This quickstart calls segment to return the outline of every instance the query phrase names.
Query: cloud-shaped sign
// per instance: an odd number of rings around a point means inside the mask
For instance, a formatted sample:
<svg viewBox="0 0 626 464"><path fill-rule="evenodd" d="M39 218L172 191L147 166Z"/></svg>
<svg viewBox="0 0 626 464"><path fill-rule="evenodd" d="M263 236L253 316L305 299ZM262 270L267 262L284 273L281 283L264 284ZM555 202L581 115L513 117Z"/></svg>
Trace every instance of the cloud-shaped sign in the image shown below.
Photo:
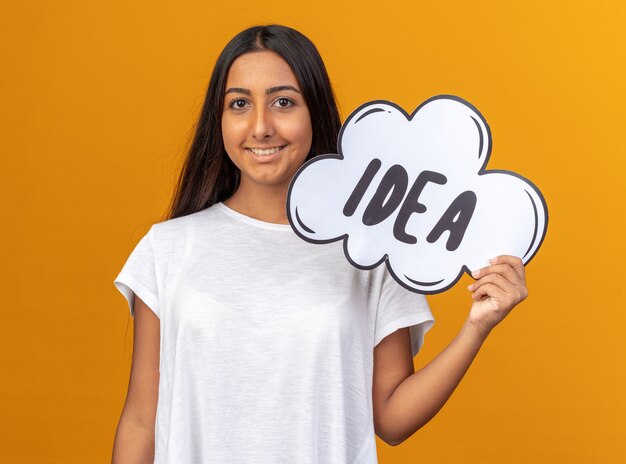
<svg viewBox="0 0 626 464"><path fill-rule="evenodd" d="M410 115L392 102L381 100L366 103L353 112L344 123L339 134L338 154L320 155L303 164L291 181L287 202L287 214L293 230L304 240L319 244L343 240L346 258L359 269L371 269L385 262L396 281L409 290L426 294L442 292L455 284L464 272L487 266L489 258L504 254L519 256L525 264L535 255L545 236L548 218L545 200L538 189L528 180L510 171L485 169L491 150L491 133L487 123L475 107L457 96L441 95L426 100Z"/></svg>

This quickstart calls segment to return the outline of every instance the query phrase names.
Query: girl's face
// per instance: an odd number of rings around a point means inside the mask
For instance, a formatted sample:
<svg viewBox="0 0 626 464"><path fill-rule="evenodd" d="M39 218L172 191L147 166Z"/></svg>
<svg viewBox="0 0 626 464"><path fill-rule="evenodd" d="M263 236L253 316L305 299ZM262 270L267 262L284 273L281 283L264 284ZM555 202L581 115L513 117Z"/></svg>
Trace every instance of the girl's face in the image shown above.
<svg viewBox="0 0 626 464"><path fill-rule="evenodd" d="M225 150L232 161L241 171L241 186L248 188L263 185L281 187L287 190L290 180L306 158L310 150L312 141L312 127L309 112L297 80L292 70L285 60L273 51L260 51L243 54L232 63L227 77L222 118L222 131Z"/></svg>

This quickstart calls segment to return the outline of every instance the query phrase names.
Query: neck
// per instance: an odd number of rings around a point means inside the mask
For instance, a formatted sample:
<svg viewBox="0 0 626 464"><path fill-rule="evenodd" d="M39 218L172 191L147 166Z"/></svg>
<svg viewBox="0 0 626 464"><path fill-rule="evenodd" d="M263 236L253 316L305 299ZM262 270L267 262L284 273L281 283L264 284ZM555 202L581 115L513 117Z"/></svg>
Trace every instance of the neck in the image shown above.
<svg viewBox="0 0 626 464"><path fill-rule="evenodd" d="M288 186L271 186L255 185L253 189L249 188L245 183L241 183L239 187L233 195L223 202L228 207L244 215L266 222L281 224L289 224L286 213L286 201Z"/></svg>

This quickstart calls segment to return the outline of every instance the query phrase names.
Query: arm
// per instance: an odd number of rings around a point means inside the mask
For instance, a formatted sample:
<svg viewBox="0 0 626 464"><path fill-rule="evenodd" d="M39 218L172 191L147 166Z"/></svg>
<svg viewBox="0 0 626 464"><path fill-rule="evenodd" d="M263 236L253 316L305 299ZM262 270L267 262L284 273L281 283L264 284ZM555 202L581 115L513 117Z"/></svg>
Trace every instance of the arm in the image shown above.
<svg viewBox="0 0 626 464"><path fill-rule="evenodd" d="M158 394L160 342L160 321L154 313L139 297L135 296L134 305L134 341L132 365L127 397L116 432L113 449L112 464L123 463L152 463L154 458L154 440L155 422Z"/></svg>
<svg viewBox="0 0 626 464"><path fill-rule="evenodd" d="M385 338L376 346L374 354L374 377L373 392L375 428L378 435L390 445L396 445L404 441L436 415L460 382L491 330L511 311L514 306L527 297L523 263L517 258L501 255L493 265L475 272L472 276L479 279L469 287L474 301L469 315L460 332L442 352L418 372L413 372L408 328L399 330Z"/></svg>

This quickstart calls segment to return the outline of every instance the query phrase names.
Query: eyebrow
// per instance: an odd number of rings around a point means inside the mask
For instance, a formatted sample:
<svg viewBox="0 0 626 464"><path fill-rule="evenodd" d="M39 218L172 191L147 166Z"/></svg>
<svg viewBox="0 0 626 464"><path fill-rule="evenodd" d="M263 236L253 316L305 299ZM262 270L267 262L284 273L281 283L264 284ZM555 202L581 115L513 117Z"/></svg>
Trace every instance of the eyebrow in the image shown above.
<svg viewBox="0 0 626 464"><path fill-rule="evenodd" d="M297 93L302 93L297 89L290 85L281 85L272 87L266 89L266 94L270 94L282 91L289 90L293 91ZM225 94L232 93L241 93L247 95L251 95L251 91L249 89L238 87L233 87L226 90Z"/></svg>
<svg viewBox="0 0 626 464"><path fill-rule="evenodd" d="M287 90L289 90L293 91L297 93L300 93L300 91L294 87L290 85L279 85L281 86L277 86L266 89L266 94L269 94Z"/></svg>

